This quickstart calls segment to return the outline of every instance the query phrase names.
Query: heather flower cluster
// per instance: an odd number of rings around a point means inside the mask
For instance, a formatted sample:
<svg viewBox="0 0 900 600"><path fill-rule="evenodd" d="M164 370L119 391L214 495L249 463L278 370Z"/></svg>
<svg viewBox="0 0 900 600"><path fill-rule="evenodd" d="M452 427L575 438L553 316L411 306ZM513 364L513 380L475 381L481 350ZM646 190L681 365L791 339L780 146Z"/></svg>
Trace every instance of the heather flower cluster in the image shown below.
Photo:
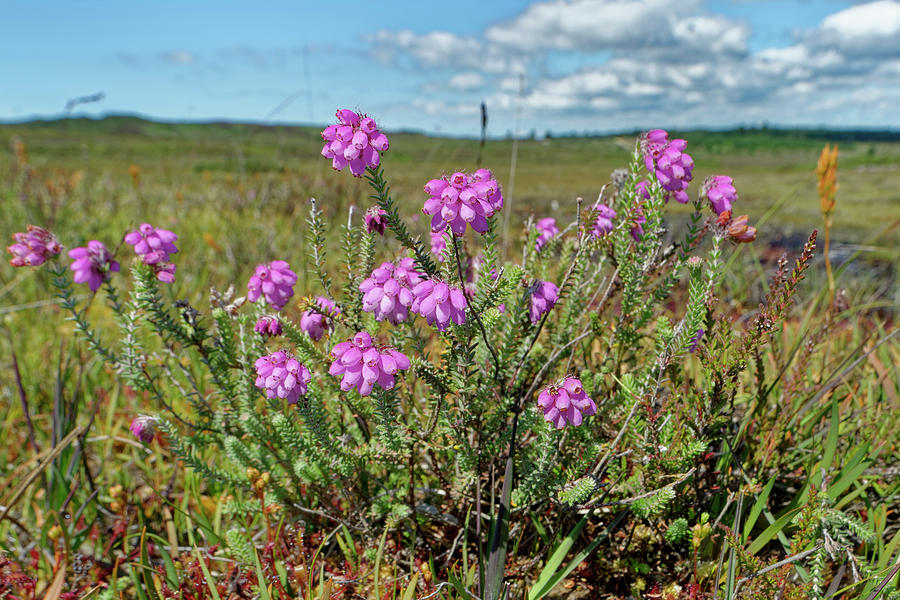
<svg viewBox="0 0 900 600"><path fill-rule="evenodd" d="M683 139L676 139L670 140L666 130L656 129L648 132L640 139L646 168L655 175L661 186L666 192L666 200L673 196L679 203L686 203L690 200L687 191L688 185L692 179L693 159L685 151L688 142Z"/></svg>
<svg viewBox="0 0 900 600"><path fill-rule="evenodd" d="M701 190L701 196L708 199L713 210L717 215L721 215L723 212L732 211L732 203L737 200L737 193L731 177L723 175L710 176L705 180Z"/></svg>
<svg viewBox="0 0 900 600"><path fill-rule="evenodd" d="M110 272L117 272L121 269L119 264L102 242L91 240L86 247L78 247L68 252L68 256L74 261L69 267L74 272L73 279L76 283L87 283L92 292L96 292L104 281L108 280Z"/></svg>
<svg viewBox="0 0 900 600"><path fill-rule="evenodd" d="M307 385L311 380L311 372L293 356L283 351L278 351L260 358L255 363L257 374L255 385L266 392L267 397L271 399L277 398L286 400L291 404L296 403L301 395L306 394L307 390Z"/></svg>
<svg viewBox="0 0 900 600"><path fill-rule="evenodd" d="M138 439L145 444L149 443L154 439L155 433L155 425L157 421L155 417L144 415L139 415L133 419L129 428L131 433Z"/></svg>
<svg viewBox="0 0 900 600"><path fill-rule="evenodd" d="M551 310L555 305L558 300L558 288L554 283L546 281L536 281L531 288L530 320L534 324L538 323L543 315Z"/></svg>
<svg viewBox="0 0 900 600"><path fill-rule="evenodd" d="M340 109L336 113L339 123L325 128L321 134L325 144L320 152L324 157L332 159L333 169L340 171L349 165L351 173L356 177L360 177L368 167L375 169L380 163L380 153L388 150L389 144L387 136L380 131L374 119L347 109Z"/></svg>
<svg viewBox="0 0 900 600"><path fill-rule="evenodd" d="M247 299L255 303L262 295L269 305L275 310L281 310L287 303L294 293L293 287L297 280L297 276L291 269L287 262L280 260L276 260L266 264L257 265L254 275L250 279L247 285L248 291Z"/></svg>
<svg viewBox="0 0 900 600"><path fill-rule="evenodd" d="M467 222L476 231L483 234L488 230L488 219L503 207L503 199L499 185L489 170L480 169L471 175L460 172L453 173L449 178L433 179L426 184L424 189L429 195L423 206L424 214L432 216L431 227L433 232L445 231L448 224L455 235L461 236L465 231Z"/></svg>
<svg viewBox="0 0 900 600"><path fill-rule="evenodd" d="M392 389L395 384L394 376L399 371L409 369L411 363L403 353L391 347L374 345L371 335L362 330L350 340L336 344L331 351L332 363L328 372L334 376L342 376L340 387L344 392L355 388L361 396L368 396L372 392L376 384L384 389Z"/></svg>
<svg viewBox="0 0 900 600"><path fill-rule="evenodd" d="M58 255L62 249L61 245L52 233L42 228L29 224L25 233L19 232L13 234L14 243L6 248L13 256L9 261L13 267L22 267L26 266L35 267L44 263L52 256Z"/></svg>
<svg viewBox="0 0 900 600"><path fill-rule="evenodd" d="M366 231L369 233L376 233L380 235L384 234L386 223L387 212L377 206L373 206L367 210L364 216L364 220Z"/></svg>
<svg viewBox="0 0 900 600"><path fill-rule="evenodd" d="M318 296L315 302L317 309L312 309L305 311L301 317L300 328L310 336L313 340L317 341L322 338L325 332L330 325L330 316L335 316L341 313L340 308L332 301L326 297Z"/></svg>
<svg viewBox="0 0 900 600"><path fill-rule="evenodd" d="M258 333L265 337L274 337L282 334L282 327L277 317L273 316L266 316L258 319L254 329Z"/></svg>
<svg viewBox="0 0 900 600"><path fill-rule="evenodd" d="M545 420L559 429L569 425L577 426L581 424L584 416L591 416L596 414L597 408L595 403L584 391L581 381L573 377L566 377L562 382L549 386L541 391L538 397L538 404L543 411Z"/></svg>
<svg viewBox="0 0 900 600"><path fill-rule="evenodd" d="M395 324L406 321L408 315L408 311L414 300L413 289L422 281L424 276L416 270L414 260L405 256L394 263L385 262L373 270L370 276L360 284L359 289L363 296L362 307L365 312L373 312L378 321L386 320Z"/></svg>
<svg viewBox="0 0 900 600"><path fill-rule="evenodd" d="M593 237L599 239L609 234L614 229L614 225L612 221L617 215L615 211L605 204L600 203L596 208L597 216L590 232Z"/></svg>
<svg viewBox="0 0 900 600"><path fill-rule="evenodd" d="M757 233L756 228L749 225L749 220L748 215L741 215L730 220L727 226L727 231L731 240L737 243L748 243L752 242L756 239ZM725 211L719 217L730 217L730 212Z"/></svg>
<svg viewBox="0 0 900 600"><path fill-rule="evenodd" d="M431 279L426 279L413 288L414 299L410 308L414 312L426 318L428 324L437 326L438 330L443 331L447 329L451 321L461 326L465 321L465 310L467 303L464 293L458 288L450 286L443 282Z"/></svg>
<svg viewBox="0 0 900 600"><path fill-rule="evenodd" d="M125 242L133 246L136 253L144 263L153 267L158 280L167 283L173 283L176 266L170 262L170 255L179 252L174 243L178 236L171 231L156 228L149 224L144 223L136 230L125 235Z"/></svg>
<svg viewBox="0 0 900 600"><path fill-rule="evenodd" d="M560 230L556 224L556 220L551 217L539 219L536 225L538 235L535 246L537 251L539 251L554 237L560 233Z"/></svg>

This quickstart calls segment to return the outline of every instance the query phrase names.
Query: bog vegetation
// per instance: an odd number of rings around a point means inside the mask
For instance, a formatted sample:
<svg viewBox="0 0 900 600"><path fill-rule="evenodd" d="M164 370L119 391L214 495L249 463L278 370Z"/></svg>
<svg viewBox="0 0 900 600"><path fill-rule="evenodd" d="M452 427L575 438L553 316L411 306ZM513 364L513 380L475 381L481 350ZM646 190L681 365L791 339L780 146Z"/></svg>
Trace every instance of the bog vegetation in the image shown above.
<svg viewBox="0 0 900 600"><path fill-rule="evenodd" d="M896 198L877 196L893 171L872 170L866 190L844 203L843 155L829 145L796 183L771 184L776 159L748 160L740 138L701 145L661 130L599 144L586 140L533 142L540 161L520 163L515 197L504 196L500 151L488 150L478 166L462 140L423 142L411 136L388 136L363 113L341 109L300 167L290 168L291 131L275 129L276 149L238 144L212 129L205 139L185 127L192 153L173 161L180 142L147 125L130 150L116 145L122 132L51 136L39 128L14 130L0 185L11 264L0 275L7 357L2 367L5 448L0 453L0 598L273 598L854 598L899 597L900 533L896 516L900 355L896 321ZM857 214L867 194L883 199L885 219L874 225ZM891 154L891 145L850 146L849 162ZM799 224L810 230L775 249L765 242ZM545 188L555 161L571 189ZM27 138L33 133L43 156L36 161ZM197 140L230 150L203 152ZM794 217L777 225L786 203ZM840 233L842 209L854 214Z"/></svg>

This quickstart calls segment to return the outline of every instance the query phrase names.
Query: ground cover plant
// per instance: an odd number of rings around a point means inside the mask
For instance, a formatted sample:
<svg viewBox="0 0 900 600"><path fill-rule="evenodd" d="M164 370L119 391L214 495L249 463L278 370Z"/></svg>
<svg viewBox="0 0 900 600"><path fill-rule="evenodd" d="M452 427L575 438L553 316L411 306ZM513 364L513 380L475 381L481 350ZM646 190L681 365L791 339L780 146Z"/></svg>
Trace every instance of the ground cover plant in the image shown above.
<svg viewBox="0 0 900 600"><path fill-rule="evenodd" d="M372 118L342 109L319 143L321 173L303 181L276 174L252 190L243 182L215 186L202 168L206 202L236 204L235 220L263 216L253 237L234 243L225 229L188 238L175 221L106 222L94 206L87 234L60 228L81 184L75 171L43 178L20 139L13 142L7 189L9 214L29 217L9 247L12 267L3 292L44 304L65 344L32 352L21 329L8 324L11 378L4 426L10 440L2 490L0 592L10 597L265 598L390 597L633 597L644 598L897 596L896 457L898 355L892 287L852 273L853 259L817 272L815 230L785 258L753 249L761 220L745 216L741 182L724 171L700 178L686 140L660 130L649 131L619 150L625 169L598 176L590 193L528 217L520 231L504 227L507 203L495 171L437 166L401 204L389 181L409 166ZM827 150L819 170L823 234L833 240L837 150ZM133 164L127 195L139 208L153 213L142 168ZM89 194L103 203L121 203L123 190L100 177ZM189 211L171 189L176 216Z"/></svg>

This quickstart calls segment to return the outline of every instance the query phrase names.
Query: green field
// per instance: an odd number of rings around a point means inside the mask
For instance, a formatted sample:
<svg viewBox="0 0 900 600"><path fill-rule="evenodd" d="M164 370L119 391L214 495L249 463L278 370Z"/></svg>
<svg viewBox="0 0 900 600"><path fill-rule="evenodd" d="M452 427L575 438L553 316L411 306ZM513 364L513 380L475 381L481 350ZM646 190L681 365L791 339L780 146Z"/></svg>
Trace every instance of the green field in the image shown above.
<svg viewBox="0 0 900 600"><path fill-rule="evenodd" d="M197 218L206 207L218 211L224 201L236 209L278 203L287 190L293 203L313 194L340 210L348 203L366 204L364 187L342 181L336 188L327 161L318 156L321 145L318 129L234 124L164 124L128 117L112 117L101 120L78 119L0 126L0 140L21 139L27 147L29 163L46 177L82 170L84 179L76 195L102 208L117 185L129 181L128 168L132 163L140 167L142 208L149 219L164 211ZM688 149L697 163L694 188L709 174L731 174L742 199L741 206L755 220L776 204L781 205L771 225L772 229L805 231L819 221L814 171L818 155L825 142L841 142L839 200L834 219L838 238L858 241L883 224L900 218L900 135L759 129L722 132L674 132L689 141ZM513 202L513 223L572 204L574 197L594 198L612 170L624 166L634 143L634 135L608 137L525 139L519 143ZM412 210L422 201L421 185L444 170L474 168L479 140L431 137L395 132L385 162L397 198ZM511 140L488 140L482 163L492 169L508 194ZM180 191L185 200L176 207L174 194ZM216 184L216 197L211 199L209 183ZM3 161L13 160L11 153L5 153Z"/></svg>
<svg viewBox="0 0 900 600"><path fill-rule="evenodd" d="M795 305L751 369L741 374L742 392L732 399L733 422L746 438L742 447L755 480L703 491L730 515L753 514L744 542L770 533L763 521L789 507L803 481L832 469L821 489L833 494L838 508L868 524L880 540L863 545L873 566L870 582L884 575L900 544L895 506L900 490L892 473L900 454L896 433L900 347L896 334L900 230L900 135L854 132L757 130L679 132L696 164L692 195L709 174L731 174L741 197L736 209L760 228L759 243L727 247L719 305L721 319L739 331L755 317L780 253L787 250L792 264L811 229L822 227L814 169L825 142L840 142L839 185L832 237L836 266L851 256L848 269L838 269L838 287L847 289L840 302L828 306L820 244L794 298ZM315 197L329 227L326 266L339 270L340 225L355 205L357 224L370 202L367 182L334 172L320 153L319 129L238 124L165 124L125 116L0 125L0 237L6 240L30 223L50 228L69 249L95 238L114 248L126 231L145 221L178 233L177 277L163 292L168 301L185 298L205 312L210 286L220 290L233 283L241 295L255 265L278 258L288 260L300 276L296 298L322 293L315 274L306 270L309 199ZM47 272L0 266L0 417L6 442L0 452L0 503L30 469L39 474L16 497L15 520L0 521L0 556L40 547L39 578L50 579L58 560L47 548L58 548L54 522L78 507L104 530L86 546L104 560L119 560L118 547L99 550L123 521L132 538L117 542L136 551L142 525L159 534L157 550L181 547L179 574L190 567L188 552L214 542L190 518L200 514L219 535L235 524L262 532L261 520L221 514L230 496L178 461L168 444L140 445L127 431L133 415L160 411L150 398L119 383L113 370L91 353L55 300ZM511 207L510 238L517 240L529 217L555 216L563 225L575 219L575 197L594 200L615 169L627 166L635 141L634 135L520 140L514 184L510 179L512 140L487 140L481 165L493 169ZM605 544L590 563L598 571L572 575L572 586L599 580L622 594L640 591L649 570L663 585L697 580L709 588L717 564L738 562L719 537L704 538L706 556L698 567L696 550L666 546L662 516L652 528L636 519L629 533ZM383 162L394 198L414 234L426 234L423 183L448 171L475 169L479 141L394 132ZM34 463L23 406L28 406L38 445L47 450L76 425L91 427L83 458L64 475L55 464L44 474ZM507 566L525 581L533 578L546 547L538 510L523 527L535 560ZM359 547L331 546L325 559L334 578L342 556L365 562L379 541L359 538ZM396 597L413 568L398 544L384 557ZM119 333L100 295L91 304L89 318L109 340ZM786 557L789 548L777 545L775 528L756 550L768 565ZM670 203L670 238L681 241L690 207ZM677 319L688 291L680 283L661 310ZM401 251L398 241L378 237L375 261L389 260ZM784 401L810 411L801 424L787 423ZM706 473L706 485L738 479L729 466L727 474ZM824 431L828 431L828 461L817 462ZM120 253L124 283L132 252L125 246ZM135 579L124 597L145 599ZM360 577L361 590L371 590L371 575L372 568ZM300 311L295 301L283 313L297 321ZM143 556L129 555L122 564L144 564ZM775 479L757 506L753 504L766 482ZM432 539L453 540L435 525ZM455 562L435 576L461 572ZM171 506L159 501L154 491L165 490ZM418 597L436 590L420 581ZM689 512L692 526L707 505ZM520 252L522 242L512 241L507 255ZM80 301L90 297L84 286L75 286Z"/></svg>
<svg viewBox="0 0 900 600"><path fill-rule="evenodd" d="M366 182L335 174L322 156L319 129L238 124L166 124L129 117L112 117L101 120L77 119L0 126L0 137L8 149L0 155L0 204L4 217L0 225L0 238L6 240L28 222L48 226L71 246L95 237L111 245L126 230L146 221L175 230L180 235L179 275L175 292L203 289L193 284L194 277L222 287L233 281L242 285L253 265L278 255L305 261L302 229L310 197L316 197L327 218L345 219L350 204L364 211L370 204ZM871 238L900 219L900 143L886 134L860 134L767 130L725 132L681 132L697 165L690 193L696 194L704 177L714 174L731 174L741 198L735 214L747 213L760 227L760 239L796 251L811 229L822 227L814 171L819 152L828 139L842 139L833 237L835 248L862 249L862 264L896 262L900 253L900 227ZM554 215L566 222L574 219L576 196L594 200L614 169L626 166L636 138L629 136L520 140L509 224L514 238L528 218ZM477 140L395 133L383 163L397 203L413 222L413 233L425 234L428 220L419 218L425 182L449 170L475 168L480 145ZM511 140L488 140L481 164L493 170L508 198ZM669 203L675 240L690 207ZM25 285L3 299L4 305L23 303L34 297L34 290ZM28 168L18 168L14 142L24 143ZM0 271L0 288L15 275L11 268ZM137 180L130 175L132 164L138 168Z"/></svg>

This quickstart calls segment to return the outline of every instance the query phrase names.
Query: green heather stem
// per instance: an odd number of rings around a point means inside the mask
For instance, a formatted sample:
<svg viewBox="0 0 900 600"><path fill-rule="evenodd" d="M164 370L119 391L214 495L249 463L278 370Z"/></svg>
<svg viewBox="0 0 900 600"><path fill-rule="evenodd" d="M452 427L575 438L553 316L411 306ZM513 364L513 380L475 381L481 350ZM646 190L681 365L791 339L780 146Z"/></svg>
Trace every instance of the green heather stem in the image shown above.
<svg viewBox="0 0 900 600"><path fill-rule="evenodd" d="M375 193L369 197L377 202L379 207L387 213L386 221L389 228L402 245L413 252L416 263L429 277L434 277L438 272L438 268L425 248L419 240L412 238L390 195L390 187L384 176L384 168L380 166L374 169L368 167L366 177Z"/></svg>
<svg viewBox="0 0 900 600"><path fill-rule="evenodd" d="M79 311L71 287L69 279L66 274L66 267L55 261L51 261L47 266L53 276L52 284L57 290L55 295L61 299L61 306L71 314L68 319L75 322L76 328L88 344L89 348L106 362L111 365L116 365L118 358L114 352L103 344L90 325L85 316L96 294L92 294L87 304L83 310Z"/></svg>

